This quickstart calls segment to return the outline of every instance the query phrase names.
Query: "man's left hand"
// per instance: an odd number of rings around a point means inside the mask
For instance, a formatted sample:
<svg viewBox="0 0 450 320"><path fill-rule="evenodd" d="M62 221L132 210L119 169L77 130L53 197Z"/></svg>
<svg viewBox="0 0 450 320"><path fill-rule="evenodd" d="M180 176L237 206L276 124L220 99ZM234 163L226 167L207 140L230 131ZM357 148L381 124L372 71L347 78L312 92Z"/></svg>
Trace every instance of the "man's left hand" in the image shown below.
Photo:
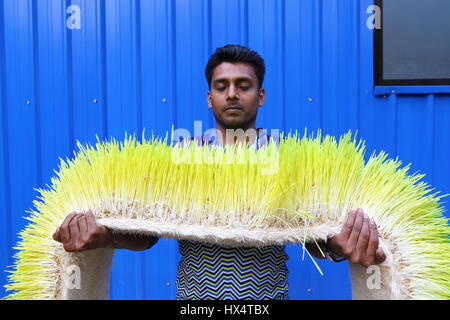
<svg viewBox="0 0 450 320"><path fill-rule="evenodd" d="M378 247L379 241L377 231L377 227L373 219L369 219L362 209L357 209L359 210L350 211L348 215L345 223L340 233L329 239L328 243L328 247L332 252L348 259L350 263L356 264L360 264L366 268L372 265L381 263L386 260L386 256L382 249Z"/></svg>

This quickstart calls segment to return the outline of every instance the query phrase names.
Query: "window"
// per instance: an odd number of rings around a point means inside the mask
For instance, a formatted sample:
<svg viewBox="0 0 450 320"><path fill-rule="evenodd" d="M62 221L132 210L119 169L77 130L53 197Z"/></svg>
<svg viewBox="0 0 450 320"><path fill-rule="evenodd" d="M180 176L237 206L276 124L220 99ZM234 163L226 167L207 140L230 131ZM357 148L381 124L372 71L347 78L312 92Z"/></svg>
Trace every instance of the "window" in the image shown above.
<svg viewBox="0 0 450 320"><path fill-rule="evenodd" d="M375 4L381 9L381 29L375 29L374 58L374 67L375 86L434 85L450 85L450 0L375 0Z"/></svg>

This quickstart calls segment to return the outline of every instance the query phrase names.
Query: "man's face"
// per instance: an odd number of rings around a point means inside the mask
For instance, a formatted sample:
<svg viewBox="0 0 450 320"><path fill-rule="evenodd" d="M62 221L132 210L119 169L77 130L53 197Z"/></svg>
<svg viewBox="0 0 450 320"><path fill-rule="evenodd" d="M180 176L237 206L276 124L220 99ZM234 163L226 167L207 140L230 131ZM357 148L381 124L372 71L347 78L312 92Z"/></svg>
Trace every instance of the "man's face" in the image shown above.
<svg viewBox="0 0 450 320"><path fill-rule="evenodd" d="M254 71L251 65L246 63L232 63L224 62L217 66L213 73L211 81L211 89L208 93L208 107L213 109L214 115L218 126L224 129L236 129L241 128L245 130L254 127L257 113L259 107L263 106L264 102L265 93L264 89L258 90L258 80Z"/></svg>

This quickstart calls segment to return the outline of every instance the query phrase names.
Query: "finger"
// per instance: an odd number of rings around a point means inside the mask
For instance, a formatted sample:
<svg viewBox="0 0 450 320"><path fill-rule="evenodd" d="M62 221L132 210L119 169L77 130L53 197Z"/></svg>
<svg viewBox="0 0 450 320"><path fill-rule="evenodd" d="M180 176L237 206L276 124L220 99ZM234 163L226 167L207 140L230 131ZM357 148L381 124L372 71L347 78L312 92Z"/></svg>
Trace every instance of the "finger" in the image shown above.
<svg viewBox="0 0 450 320"><path fill-rule="evenodd" d="M88 210L85 215L87 224L87 228L88 232L92 232L92 231L96 230L97 226L96 218L91 210Z"/></svg>
<svg viewBox="0 0 450 320"><path fill-rule="evenodd" d="M378 248L376 251L376 263L378 264L384 262L386 259L386 255L383 250L384 249Z"/></svg>
<svg viewBox="0 0 450 320"><path fill-rule="evenodd" d="M356 212L355 210L351 210L348 215L345 223L342 229L341 234L342 235L344 239L348 239L352 231L356 216Z"/></svg>
<svg viewBox="0 0 450 320"><path fill-rule="evenodd" d="M71 245L75 246L79 243L80 237L80 232L78 223L78 219L79 215L76 215L78 216L73 219L72 218L70 225L69 223L70 239L71 237L70 241Z"/></svg>
<svg viewBox="0 0 450 320"><path fill-rule="evenodd" d="M375 263L376 257L376 251L378 247L379 243L377 227L375 221L371 218L369 222L370 236L369 242L368 244L366 253L372 263Z"/></svg>
<svg viewBox="0 0 450 320"><path fill-rule="evenodd" d="M69 242L71 238L70 236L69 225L73 218L74 219L75 218L77 214L76 212L72 212L66 217L64 221L60 227L60 238L63 243L65 243Z"/></svg>
<svg viewBox="0 0 450 320"><path fill-rule="evenodd" d="M356 215L355 222L352 229L351 233L348 239L347 246L347 251L352 252L355 250L359 235L361 231L363 223L363 214L362 209L358 209Z"/></svg>
<svg viewBox="0 0 450 320"><path fill-rule="evenodd" d="M61 227L65 225L68 226L68 223L69 225L71 219L76 215L77 215L77 212L74 211L72 212L66 216L62 224L61 223Z"/></svg>
<svg viewBox="0 0 450 320"><path fill-rule="evenodd" d="M87 225L86 217L85 214L80 214L78 218L78 222L80 233L80 235L81 239L86 240L88 232Z"/></svg>
<svg viewBox="0 0 450 320"><path fill-rule="evenodd" d="M361 257L366 255L368 243L369 243L370 234L369 227L369 220L368 216L364 213L363 220L363 224L357 241L356 248L357 251L359 256Z"/></svg>
<svg viewBox="0 0 450 320"><path fill-rule="evenodd" d="M60 230L59 226L53 235L53 238L55 241L62 242L61 239Z"/></svg>

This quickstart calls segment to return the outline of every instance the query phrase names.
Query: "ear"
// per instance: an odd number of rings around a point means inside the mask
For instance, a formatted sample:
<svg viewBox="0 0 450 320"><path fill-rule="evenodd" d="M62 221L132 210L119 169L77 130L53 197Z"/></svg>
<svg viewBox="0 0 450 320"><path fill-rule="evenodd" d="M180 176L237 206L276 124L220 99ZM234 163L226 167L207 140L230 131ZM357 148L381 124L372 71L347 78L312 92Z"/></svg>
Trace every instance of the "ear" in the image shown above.
<svg viewBox="0 0 450 320"><path fill-rule="evenodd" d="M211 97L211 93L212 92L208 91L207 96L207 100L208 108L210 108L211 110L212 106Z"/></svg>
<svg viewBox="0 0 450 320"><path fill-rule="evenodd" d="M265 90L266 89L262 88L259 90L258 99L258 106L261 107L264 105L265 99Z"/></svg>

